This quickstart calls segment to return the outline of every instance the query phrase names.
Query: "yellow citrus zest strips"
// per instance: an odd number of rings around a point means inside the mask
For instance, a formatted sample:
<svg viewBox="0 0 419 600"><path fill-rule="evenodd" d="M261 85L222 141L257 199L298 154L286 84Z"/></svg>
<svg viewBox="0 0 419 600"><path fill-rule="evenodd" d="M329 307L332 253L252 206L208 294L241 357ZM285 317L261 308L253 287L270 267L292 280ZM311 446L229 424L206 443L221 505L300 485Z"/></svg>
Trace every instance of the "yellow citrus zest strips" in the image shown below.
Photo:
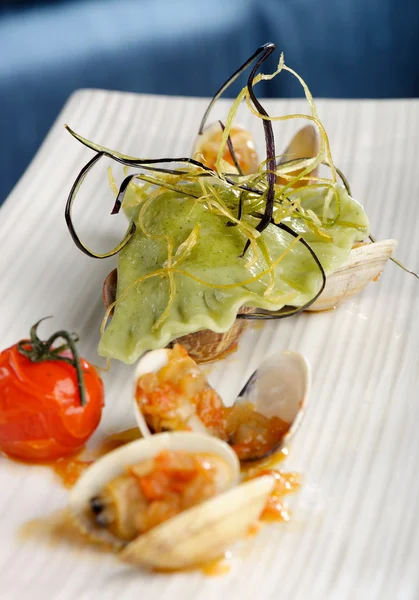
<svg viewBox="0 0 419 600"><path fill-rule="evenodd" d="M173 304L175 297L176 289L174 277L172 269L172 262L173 242L172 238L168 237L168 248L167 269L167 273L169 281L170 292L169 299L168 303L165 309L162 313L157 321L152 325L152 330L157 330L165 320L169 314Z"/></svg>
<svg viewBox="0 0 419 600"><path fill-rule="evenodd" d="M184 270L179 269L172 265L162 268L138 278L126 287L118 298L108 306L101 325L100 331L102 336L104 331L106 324L112 311L123 299L128 293L130 289L153 277L164 277L176 274L187 277L204 286L214 289L232 289L250 284L273 272L278 265L300 240L302 236L296 236L292 241L285 251L278 256L269 266L258 274L243 281L232 284L214 284L205 281ZM171 287L171 296L167 307L153 327L153 329L158 327L167 316L173 303L174 293ZM276 297L274 302L277 302L279 297L283 300L284 304L295 298L295 292L281 295ZM171 260L171 253L170 258L169 263Z"/></svg>
<svg viewBox="0 0 419 600"><path fill-rule="evenodd" d="M187 258L198 241L200 230L200 224L196 223L193 229L189 235L184 242L179 245L174 256L174 261L171 266L177 266ZM170 266L168 260L167 262L162 266Z"/></svg>

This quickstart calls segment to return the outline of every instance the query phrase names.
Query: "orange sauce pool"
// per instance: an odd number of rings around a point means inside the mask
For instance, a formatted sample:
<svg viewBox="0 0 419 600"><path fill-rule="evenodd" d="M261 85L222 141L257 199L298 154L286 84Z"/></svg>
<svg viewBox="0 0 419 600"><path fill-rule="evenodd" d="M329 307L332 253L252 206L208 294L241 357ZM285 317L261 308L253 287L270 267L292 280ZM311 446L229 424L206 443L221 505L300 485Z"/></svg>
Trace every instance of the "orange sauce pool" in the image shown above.
<svg viewBox="0 0 419 600"><path fill-rule="evenodd" d="M261 522L287 522L291 519L291 514L285 502L285 497L290 494L297 492L301 486L301 478L300 474L293 472L285 472L279 469L281 463L287 458L289 453L287 448L283 448L280 452L261 460L243 464L241 468L244 481L263 475L272 475L275 479L275 486L260 517L260 520L252 526L248 532L248 536L255 536L259 530Z"/></svg>
<svg viewBox="0 0 419 600"><path fill-rule="evenodd" d="M87 468L91 465L93 461L81 460L75 456L59 459L50 465L52 469L61 481L65 488L71 488Z"/></svg>
<svg viewBox="0 0 419 600"><path fill-rule="evenodd" d="M225 575L230 572L231 568L231 553L226 552L224 556L218 559L213 560L206 563L198 567L201 572L206 576L212 577Z"/></svg>
<svg viewBox="0 0 419 600"><path fill-rule="evenodd" d="M141 435L137 428L133 428L105 437L96 449L90 450L84 449L75 455L59 459L45 466L50 466L66 488L71 488L83 473L92 463L108 453L128 443L140 438Z"/></svg>
<svg viewBox="0 0 419 600"><path fill-rule="evenodd" d="M264 521L273 522L271 521L288 522L290 519L290 513L288 508L284 501L284 496L295 492L300 488L301 484L300 478L298 474L292 472L286 473L275 470L265 470L267 471L262 471L256 476L267 475L273 475L275 479L275 486L270 496L260 517L260 521Z"/></svg>
<svg viewBox="0 0 419 600"><path fill-rule="evenodd" d="M36 466L40 466L50 468L61 481L64 487L71 488L83 473L92 463L113 450L117 449L123 445L141 438L141 434L137 428L132 428L105 437L96 448L92 449L84 448L76 453L67 457L60 458L49 462L39 462L25 461L14 457L6 456L7 459L15 463Z"/></svg>

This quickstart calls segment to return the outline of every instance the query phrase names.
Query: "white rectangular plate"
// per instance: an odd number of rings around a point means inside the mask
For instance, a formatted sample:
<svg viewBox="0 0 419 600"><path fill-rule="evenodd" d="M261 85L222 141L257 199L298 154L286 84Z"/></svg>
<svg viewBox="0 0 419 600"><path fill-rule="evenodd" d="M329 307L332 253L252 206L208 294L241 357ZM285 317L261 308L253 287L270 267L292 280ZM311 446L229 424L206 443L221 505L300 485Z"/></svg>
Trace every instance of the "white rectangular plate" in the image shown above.
<svg viewBox="0 0 419 600"><path fill-rule="evenodd" d="M62 600L156 598L210 599L217 597L245 600L249 598L306 600L387 599L413 600L419 598L419 522L416 514L419 504L418 281L389 262L379 281L334 311L300 316L249 328L240 343L239 351L210 369L211 381L229 402L264 356L288 347L305 353L312 365L313 383L308 411L290 452L286 467L303 472L305 482L297 500L292 523L267 527L256 537L238 546L230 573L220 578L205 577L198 572L172 575L152 574L123 567L113 557L74 547L64 540L51 544L41 536L19 538L19 528L24 522L49 516L66 505L67 493L47 468L21 465L0 457L0 596L6 600L47 599ZM207 101L203 100L145 96L85 90L71 97L27 172L0 211L1 285L0 340L3 348L27 336L30 325L47 314L55 317L41 326L43 335L63 327L79 333L81 355L103 364L96 352L102 315L101 284L104 277L115 265L116 260L96 261L81 254L70 239L64 220L64 205L75 175L93 154L69 136L62 126L67 123L82 135L115 149L143 157L188 156ZM417 169L419 150L419 101L332 101L320 100L316 106L329 134L335 161L350 180L354 196L367 208L373 233L378 239L395 238L400 242L395 256L412 267L419 268L419 187ZM75 215L84 236L94 248L110 247L125 229L124 217L109 217L112 201L103 167L87 179ZM96 438L132 425L129 401L132 368L114 362L110 372L105 374L106 410ZM269 101L265 104L271 115L306 110L304 101ZM255 133L261 154L263 146L261 123L244 110L239 119ZM276 127L277 152L287 145L294 123ZM228 102L219 102L214 118L225 117Z"/></svg>

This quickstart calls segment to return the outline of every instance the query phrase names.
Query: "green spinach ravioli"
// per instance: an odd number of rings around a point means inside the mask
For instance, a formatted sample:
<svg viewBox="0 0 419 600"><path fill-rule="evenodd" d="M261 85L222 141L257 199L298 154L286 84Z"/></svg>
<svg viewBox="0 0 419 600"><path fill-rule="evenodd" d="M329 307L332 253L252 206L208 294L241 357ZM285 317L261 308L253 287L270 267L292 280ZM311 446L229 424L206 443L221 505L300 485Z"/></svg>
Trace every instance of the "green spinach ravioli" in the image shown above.
<svg viewBox="0 0 419 600"><path fill-rule="evenodd" d="M135 233L118 255L118 283L113 315L101 337L98 350L100 355L132 364L146 351L164 347L178 337L204 329L219 333L227 331L234 323L238 310L244 305L275 312L286 306L301 307L316 295L322 283L322 273L306 246L288 232L271 223L256 237L243 257L243 251L247 238L243 229L255 230L259 219L244 212L240 226L229 222L228 216L210 206L204 199L179 194L175 191L160 190L144 210L144 196L138 196L133 185L124 199L125 214L136 224ZM297 200L300 211L292 210L290 216L278 219L306 241L315 253L326 275L330 275L345 262L354 244L363 240L369 233L368 219L362 206L340 185L333 184L335 195L330 203L330 188L315 187L295 192L287 199L290 204ZM231 213L237 214L238 194L222 191Z"/></svg>

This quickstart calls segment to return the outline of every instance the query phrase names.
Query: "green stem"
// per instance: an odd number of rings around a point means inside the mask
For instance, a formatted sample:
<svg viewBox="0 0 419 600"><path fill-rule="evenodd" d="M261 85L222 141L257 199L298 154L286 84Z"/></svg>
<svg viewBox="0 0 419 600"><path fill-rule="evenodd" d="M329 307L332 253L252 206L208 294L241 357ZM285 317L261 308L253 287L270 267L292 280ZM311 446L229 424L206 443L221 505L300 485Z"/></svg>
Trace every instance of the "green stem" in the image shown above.
<svg viewBox="0 0 419 600"><path fill-rule="evenodd" d="M17 345L18 351L24 356L33 362L38 363L46 361L60 361L72 365L76 371L81 406L86 405L86 393L82 369L78 352L76 346L79 337L74 334L71 334L65 330L61 330L52 335L48 340L42 341L37 334L37 329L39 325L45 318L43 318L30 328L30 340L21 340ZM66 342L57 348L52 347L54 342L59 338L63 338ZM71 351L72 358L65 357L59 354L67 350Z"/></svg>

